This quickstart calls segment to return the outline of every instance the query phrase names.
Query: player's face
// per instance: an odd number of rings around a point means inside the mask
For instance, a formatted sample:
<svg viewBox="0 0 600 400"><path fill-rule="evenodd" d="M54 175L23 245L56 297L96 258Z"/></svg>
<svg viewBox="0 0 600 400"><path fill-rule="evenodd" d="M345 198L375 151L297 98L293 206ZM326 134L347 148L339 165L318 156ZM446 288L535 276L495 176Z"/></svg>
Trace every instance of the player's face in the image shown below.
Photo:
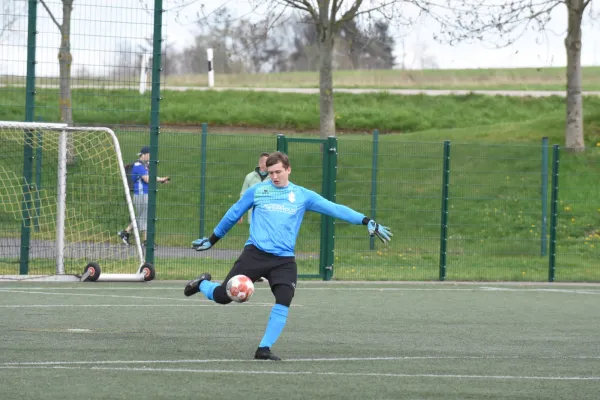
<svg viewBox="0 0 600 400"><path fill-rule="evenodd" d="M268 173L271 180L276 187L286 187L289 182L289 175L291 172L291 167L285 168L280 161L278 163L271 166L267 168Z"/></svg>
<svg viewBox="0 0 600 400"><path fill-rule="evenodd" d="M261 157L258 162L258 166L260 170L261 171L265 171L267 170L266 163L267 157Z"/></svg>

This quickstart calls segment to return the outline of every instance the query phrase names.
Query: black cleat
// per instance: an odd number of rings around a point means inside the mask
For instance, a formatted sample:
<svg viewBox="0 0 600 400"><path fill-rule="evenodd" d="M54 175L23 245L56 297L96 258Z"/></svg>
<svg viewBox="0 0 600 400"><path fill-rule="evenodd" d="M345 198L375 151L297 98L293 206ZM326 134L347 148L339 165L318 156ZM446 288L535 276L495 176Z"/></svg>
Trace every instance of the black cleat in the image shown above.
<svg viewBox="0 0 600 400"><path fill-rule="evenodd" d="M281 358L276 355L272 353L269 347L259 347L256 351L254 358L254 359L259 360L281 361Z"/></svg>
<svg viewBox="0 0 600 400"><path fill-rule="evenodd" d="M125 244L129 246L130 244L129 240L130 236L130 234L124 230L120 231L117 234Z"/></svg>
<svg viewBox="0 0 600 400"><path fill-rule="evenodd" d="M211 274L209 273L204 273L191 281L185 286L184 291L185 296L191 296L199 292L200 291L199 287L202 281L206 280L210 281L211 279Z"/></svg>

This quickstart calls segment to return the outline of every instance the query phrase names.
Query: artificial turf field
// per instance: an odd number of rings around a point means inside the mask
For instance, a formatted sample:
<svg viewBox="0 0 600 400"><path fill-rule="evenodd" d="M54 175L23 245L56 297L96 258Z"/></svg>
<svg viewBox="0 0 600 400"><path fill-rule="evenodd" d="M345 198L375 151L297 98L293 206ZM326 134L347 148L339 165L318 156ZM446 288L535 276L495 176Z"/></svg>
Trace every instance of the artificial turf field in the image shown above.
<svg viewBox="0 0 600 400"><path fill-rule="evenodd" d="M186 297L182 293L185 282L157 281L146 283L76 283L0 282L0 399L406 399L597 399L600 392L600 285L465 283L380 283L299 282L285 330L273 349L284 362L252 361L253 353L264 331L273 299L266 283L258 283L256 293L247 304L216 305L200 296Z"/></svg>

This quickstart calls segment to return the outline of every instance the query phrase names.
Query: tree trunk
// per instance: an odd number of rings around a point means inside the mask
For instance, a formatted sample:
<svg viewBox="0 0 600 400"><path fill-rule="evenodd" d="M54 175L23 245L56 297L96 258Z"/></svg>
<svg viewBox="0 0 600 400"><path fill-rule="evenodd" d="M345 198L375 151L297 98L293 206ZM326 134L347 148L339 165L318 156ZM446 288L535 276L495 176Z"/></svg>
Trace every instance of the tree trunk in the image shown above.
<svg viewBox="0 0 600 400"><path fill-rule="evenodd" d="M72 55L70 51L70 29L73 0L62 0L63 6L63 21L61 27L61 43L58 55L59 64L60 98L60 110L61 122L65 123L69 126L73 126L72 108L71 77ZM76 155L73 140L70 132L67 137L67 165L73 165L76 161Z"/></svg>
<svg viewBox="0 0 600 400"><path fill-rule="evenodd" d="M329 22L328 16L325 22L322 17L319 27L319 69L320 91L320 138L326 138L329 136L335 136L335 125L334 102L333 96L332 59L334 40L332 26Z"/></svg>
<svg viewBox="0 0 600 400"><path fill-rule="evenodd" d="M568 0L566 4L568 8L568 30L565 44L567 55L567 72L566 123L565 146L567 150L574 151L581 151L585 150L583 126L583 107L582 90L581 59L582 35L581 26L582 16L584 11L583 0Z"/></svg>

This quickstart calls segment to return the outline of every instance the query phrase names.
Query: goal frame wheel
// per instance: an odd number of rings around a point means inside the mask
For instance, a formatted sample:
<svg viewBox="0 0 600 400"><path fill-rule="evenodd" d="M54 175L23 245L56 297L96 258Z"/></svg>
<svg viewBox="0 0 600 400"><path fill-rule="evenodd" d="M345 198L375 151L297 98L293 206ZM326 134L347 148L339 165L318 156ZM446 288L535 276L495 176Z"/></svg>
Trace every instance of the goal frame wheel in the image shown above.
<svg viewBox="0 0 600 400"><path fill-rule="evenodd" d="M87 275L87 277L83 280L93 282L97 281L100 276L101 272L101 269L98 263L93 262L89 262L86 266L84 270L84 276Z"/></svg>
<svg viewBox="0 0 600 400"><path fill-rule="evenodd" d="M146 262L141 267L139 273L143 274L144 276L144 281L150 281L156 278L156 271L154 266L150 263Z"/></svg>

